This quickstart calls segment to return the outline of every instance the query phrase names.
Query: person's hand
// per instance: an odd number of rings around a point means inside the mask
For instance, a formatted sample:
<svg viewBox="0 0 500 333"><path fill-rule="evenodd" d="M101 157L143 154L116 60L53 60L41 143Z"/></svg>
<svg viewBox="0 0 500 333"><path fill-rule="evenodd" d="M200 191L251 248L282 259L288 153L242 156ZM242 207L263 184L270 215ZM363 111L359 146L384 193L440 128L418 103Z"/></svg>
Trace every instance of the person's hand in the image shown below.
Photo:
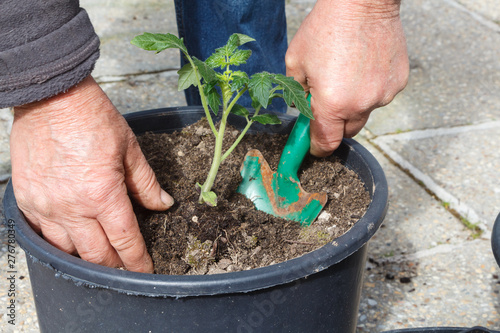
<svg viewBox="0 0 500 333"><path fill-rule="evenodd" d="M14 108L15 113L11 136L12 182L18 206L34 229L42 234L47 241L63 251L79 255L82 259L110 267L124 267L128 270L151 273L153 269L152 261L146 249L128 194L145 207L154 210L167 210L173 203L172 197L162 190L139 147L135 137L129 126L94 80L90 76L75 87L66 92L46 100Z"/></svg>
<svg viewBox="0 0 500 333"><path fill-rule="evenodd" d="M325 156L331 154L339 145L343 137L351 137L357 134L367 122L370 111L387 104L406 86L409 72L409 64L404 34L399 15L399 0L318 0L313 9L302 23L290 44L286 56L287 76L293 76L312 95L311 106L316 121L311 121L311 153L317 156Z"/></svg>

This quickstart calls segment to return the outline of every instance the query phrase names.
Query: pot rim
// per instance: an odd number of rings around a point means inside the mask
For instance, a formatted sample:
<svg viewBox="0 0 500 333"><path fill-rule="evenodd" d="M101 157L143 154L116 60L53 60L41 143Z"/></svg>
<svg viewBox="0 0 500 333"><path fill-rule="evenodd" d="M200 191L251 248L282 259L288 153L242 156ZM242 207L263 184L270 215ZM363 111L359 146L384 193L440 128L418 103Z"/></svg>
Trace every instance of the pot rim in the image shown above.
<svg viewBox="0 0 500 333"><path fill-rule="evenodd" d="M99 287L137 295L167 297L181 297L237 293L244 293L288 283L324 270L341 261L364 246L381 225L387 211L388 201L388 186L383 170L371 153L353 139L344 139L339 150L343 149L349 156L357 158L369 169L373 188L371 195L372 200L364 216L346 233L333 241L314 251L284 262L251 270L210 275L159 275L126 271L102 266L88 262L60 250L49 244L31 228L18 208L10 180L5 192L4 201L5 216L10 222L15 220L16 239L25 252L35 261L51 267L56 275L92 287ZM171 115L202 112L200 108L186 107L178 107L136 112L124 116L129 122L139 117L148 116L158 117L167 114ZM280 114L279 117L293 124L295 117Z"/></svg>
<svg viewBox="0 0 500 333"><path fill-rule="evenodd" d="M500 213L499 213L494 223L492 231L491 240L492 250L497 263L500 267Z"/></svg>

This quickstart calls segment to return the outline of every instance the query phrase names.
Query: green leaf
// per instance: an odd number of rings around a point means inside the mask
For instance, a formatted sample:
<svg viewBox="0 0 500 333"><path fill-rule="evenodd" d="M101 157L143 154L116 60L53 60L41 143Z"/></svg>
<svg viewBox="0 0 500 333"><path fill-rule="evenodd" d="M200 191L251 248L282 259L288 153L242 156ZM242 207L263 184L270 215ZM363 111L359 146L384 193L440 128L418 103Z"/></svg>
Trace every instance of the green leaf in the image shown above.
<svg viewBox="0 0 500 333"><path fill-rule="evenodd" d="M196 87L198 83L197 80L195 71L191 65L190 63L186 63L177 73L179 74L178 85L178 91L180 91L184 90L188 88L192 85Z"/></svg>
<svg viewBox="0 0 500 333"><path fill-rule="evenodd" d="M252 102L251 104L252 108L257 109L261 108L262 106L258 99L255 97L252 90L249 90L249 92Z"/></svg>
<svg viewBox="0 0 500 333"><path fill-rule="evenodd" d="M237 48L237 47L241 45L240 42L238 34L232 34L228 39L228 40L225 46L224 46L219 49L222 49L226 55L227 56L229 57Z"/></svg>
<svg viewBox="0 0 500 333"><path fill-rule="evenodd" d="M250 95L252 99L252 104L251 104L254 109L256 109L263 106L261 104L253 95L251 90L250 92ZM269 97L268 104L268 105L271 104L272 100L275 98L283 98L283 95L279 93L274 93Z"/></svg>
<svg viewBox="0 0 500 333"><path fill-rule="evenodd" d="M229 41L228 44L215 50L215 51L211 56L207 58L206 62L208 66L212 67L210 68L215 68L219 67L221 70L229 64L229 60L233 53L236 48L237 47L233 45L229 45Z"/></svg>
<svg viewBox="0 0 500 333"><path fill-rule="evenodd" d="M208 191L210 192L202 192L201 195L204 202L213 207L216 206L217 206L217 198L216 194L212 191Z"/></svg>
<svg viewBox="0 0 500 333"><path fill-rule="evenodd" d="M249 115L249 111L244 107L238 104L235 104L232 108L230 112L236 115L241 116L247 117Z"/></svg>
<svg viewBox="0 0 500 333"><path fill-rule="evenodd" d="M229 38L226 44L223 48L225 48L226 52L228 52L228 54L232 53L240 46L249 42L255 41L256 40L246 35L237 33L233 33Z"/></svg>
<svg viewBox="0 0 500 333"><path fill-rule="evenodd" d="M221 100L220 102L221 97L216 88L215 89L215 84L211 85L207 85L204 87L204 91L207 98L207 101L214 114L217 115L219 110L219 106L221 105Z"/></svg>
<svg viewBox="0 0 500 333"><path fill-rule="evenodd" d="M222 52L217 52L217 51L214 53L205 60L205 62L209 67L214 68L224 68L226 65L226 57L224 53Z"/></svg>
<svg viewBox="0 0 500 333"><path fill-rule="evenodd" d="M252 99L256 99L264 108L269 104L270 91L272 88L272 74L265 72L260 72L262 73L257 73L252 76L249 82L249 89L252 94Z"/></svg>
<svg viewBox="0 0 500 333"><path fill-rule="evenodd" d="M249 57L251 56L252 52L251 50L236 50L232 55L229 60L228 63L230 65L238 66L242 64L245 64Z"/></svg>
<svg viewBox="0 0 500 333"><path fill-rule="evenodd" d="M279 118L275 115L267 114L262 114L250 118L253 120L265 125L271 124L272 125L281 124L281 122Z"/></svg>
<svg viewBox="0 0 500 333"><path fill-rule="evenodd" d="M249 42L255 41L255 39L247 35L243 34L235 33L230 38L235 35L238 40L237 42L237 46L240 46Z"/></svg>
<svg viewBox="0 0 500 333"><path fill-rule="evenodd" d="M147 32L133 38L131 42L132 44L141 48L145 50L151 51L155 51L158 53L166 49L171 48L177 48L184 52L184 53L188 53L183 41L183 39L169 33L165 34L154 33L147 33Z"/></svg>
<svg viewBox="0 0 500 333"><path fill-rule="evenodd" d="M248 75L244 72L240 71L234 71L232 74L231 91L234 92L238 91L242 88L249 83L249 79Z"/></svg>
<svg viewBox="0 0 500 333"><path fill-rule="evenodd" d="M288 105L290 106L294 105L302 114L311 119L314 119L311 109L308 102L307 102L303 88L300 84L291 77L286 76L281 74L276 74L273 79L274 83L276 83L282 87L283 91L283 98Z"/></svg>
<svg viewBox="0 0 500 333"><path fill-rule="evenodd" d="M238 66L246 62L251 55L251 50L237 50L238 47L244 44L255 40L247 35L241 34L232 34L225 45L221 47L216 49L214 53L205 60L206 64L212 68L216 68L218 67L222 69L229 65L234 65Z"/></svg>
<svg viewBox="0 0 500 333"><path fill-rule="evenodd" d="M207 83L212 83L216 81L217 81L217 76L215 71L209 66L204 62L194 57L193 56L193 61L198 70L205 81Z"/></svg>

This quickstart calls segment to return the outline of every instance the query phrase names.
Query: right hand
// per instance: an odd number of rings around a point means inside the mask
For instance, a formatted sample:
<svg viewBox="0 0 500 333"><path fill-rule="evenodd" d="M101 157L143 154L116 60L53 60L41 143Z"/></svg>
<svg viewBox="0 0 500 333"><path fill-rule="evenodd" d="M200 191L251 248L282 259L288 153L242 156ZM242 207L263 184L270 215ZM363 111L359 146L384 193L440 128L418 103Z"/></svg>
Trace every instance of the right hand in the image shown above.
<svg viewBox="0 0 500 333"><path fill-rule="evenodd" d="M54 246L68 253L77 254L84 260L111 267L124 267L131 271L153 273L153 265L137 222L128 193L146 208L154 210L167 210L173 203L172 197L162 190L144 156L131 129L126 122L94 80L90 76L67 92L45 100L14 108L14 121L11 134L12 182L18 205L32 227Z"/></svg>
<svg viewBox="0 0 500 333"><path fill-rule="evenodd" d="M328 156L340 145L343 137L352 137L360 131L367 121L370 114L374 109L388 104L407 84L409 72L409 64L405 38L399 12L399 0L318 0L309 14L302 23L290 44L286 55L287 75L295 78L312 95L311 106L315 119L311 124L311 154L318 156Z"/></svg>

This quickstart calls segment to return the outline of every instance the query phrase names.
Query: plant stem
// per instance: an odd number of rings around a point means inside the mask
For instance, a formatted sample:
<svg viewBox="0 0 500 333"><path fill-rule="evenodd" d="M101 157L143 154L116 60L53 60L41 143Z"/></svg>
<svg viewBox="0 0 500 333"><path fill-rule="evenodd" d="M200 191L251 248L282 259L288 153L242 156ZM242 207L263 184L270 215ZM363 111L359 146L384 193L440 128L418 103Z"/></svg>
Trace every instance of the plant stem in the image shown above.
<svg viewBox="0 0 500 333"><path fill-rule="evenodd" d="M201 79L198 72L197 68L189 54L185 53L184 53L191 65L194 70L196 76L198 87L198 89L203 108L205 112L206 117L209 123L210 127L216 138L218 137L218 132L216 129L211 116L206 98L206 97L203 91L203 87L201 83Z"/></svg>
<svg viewBox="0 0 500 333"><path fill-rule="evenodd" d="M228 111L229 113L239 99L248 89L247 85L245 88L244 88L240 91L238 93L231 102L228 107Z"/></svg>
<svg viewBox="0 0 500 333"><path fill-rule="evenodd" d="M225 130L230 109L228 109L227 104L227 98L231 96L230 93L230 89L228 85L222 85L221 87L223 99L223 111L222 118L220 124L215 146L213 159L211 167L208 175L206 180L202 186L200 195L199 200L200 203L203 203L203 193L209 192L212 188L216 178L220 165L222 161L221 154L222 156L222 148Z"/></svg>
<svg viewBox="0 0 500 333"><path fill-rule="evenodd" d="M222 157L221 162L225 160L232 152L241 141L247 132L248 130L254 122L253 120L249 120L247 116L247 124L240 134L239 136L234 142L230 148L226 151ZM257 116L260 110L260 106L259 108L257 108L253 116Z"/></svg>

